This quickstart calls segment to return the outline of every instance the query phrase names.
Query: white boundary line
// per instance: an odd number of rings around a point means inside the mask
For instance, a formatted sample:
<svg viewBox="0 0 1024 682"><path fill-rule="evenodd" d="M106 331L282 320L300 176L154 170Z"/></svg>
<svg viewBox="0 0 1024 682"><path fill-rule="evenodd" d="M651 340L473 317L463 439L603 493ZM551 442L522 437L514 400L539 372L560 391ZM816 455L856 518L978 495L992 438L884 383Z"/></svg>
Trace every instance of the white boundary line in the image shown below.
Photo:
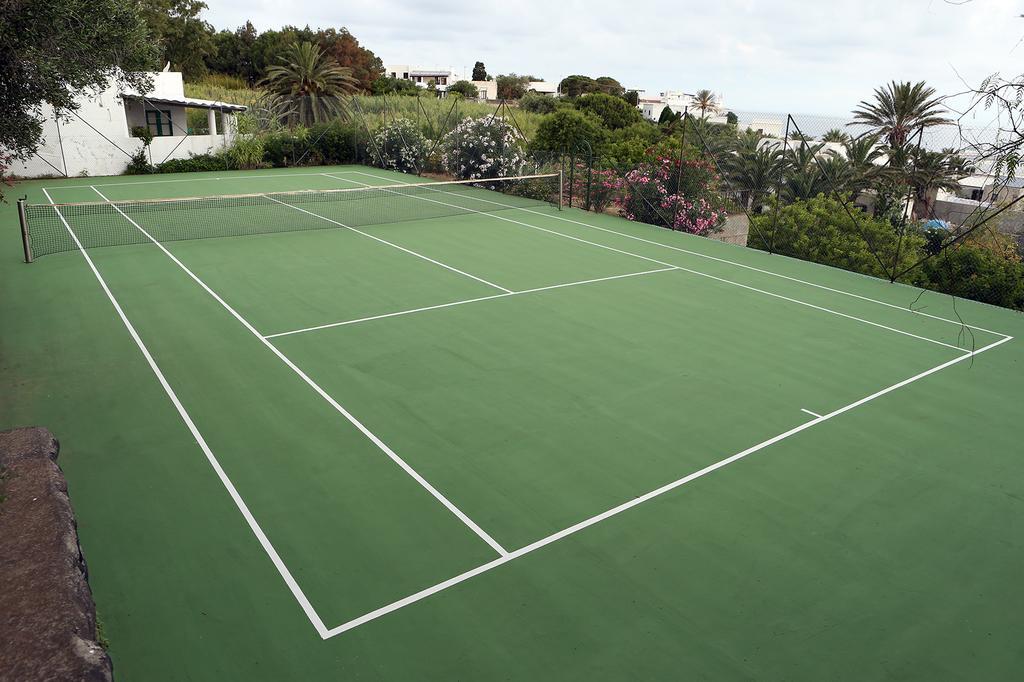
<svg viewBox="0 0 1024 682"><path fill-rule="evenodd" d="M463 300L382 314L282 332L266 335L264 339L269 339L325 329L349 325L433 310L463 305L478 302L582 285L634 277L669 271L677 269L673 267L666 267L657 269L552 285L530 289Z"/></svg>
<svg viewBox="0 0 1024 682"><path fill-rule="evenodd" d="M59 215L113 306L187 425L255 533L323 639L328 639L437 593L566 537L735 462L787 438L932 374L1010 341L1013 337L1003 334L1000 340L934 367L760 443L679 479L512 552L501 550L499 558L330 629L326 629L263 533L207 445L108 287L91 259L59 211ZM300 370L171 253L129 217L121 214L133 224L268 347L343 414L350 416ZM358 423L354 423L379 446L384 446ZM666 264L668 269L686 269ZM44 187L48 201L54 203ZM95 192L108 201L98 190L92 187ZM973 327L994 334L999 333Z"/></svg>
<svg viewBox="0 0 1024 682"><path fill-rule="evenodd" d="M203 182L242 179L251 179L320 176L322 172L314 173L288 173L266 174L258 173L254 174L238 175L230 178L222 177L203 177L181 178L128 182L124 181L120 182L71 185L61 185L42 188L45 194L47 189L57 191L74 188L87 188L134 185L161 184L192 182ZM335 172L358 172L356 171L331 171Z"/></svg>
<svg viewBox="0 0 1024 682"><path fill-rule="evenodd" d="M472 279L491 287L498 289L508 294L513 293L511 290L474 275L463 271L414 251L334 220L299 207L279 200L269 196L262 195L266 198L274 202L326 221L404 252L456 273Z"/></svg>
<svg viewBox="0 0 1024 682"><path fill-rule="evenodd" d="M914 314L1007 338L1007 334L964 323L960 321L942 317L853 293L730 260L667 244L584 222L527 208L514 206L472 195L466 195L475 200L543 216L660 247L706 259L731 265L828 291ZM346 173L356 174L381 180L391 181L391 178L355 170L332 172L337 174ZM350 181L325 172L324 175L345 181Z"/></svg>
<svg viewBox="0 0 1024 682"><path fill-rule="evenodd" d="M276 550L254 517L174 391L143 341L118 302L85 249L60 211L56 210L57 214L74 241L95 277L151 369L182 419L252 531L293 595L321 637L327 638L327 628L303 592ZM44 187L43 192L52 205L52 199Z"/></svg>
<svg viewBox="0 0 1024 682"><path fill-rule="evenodd" d="M415 196L410 198L448 206L537 230L574 241L648 261L664 266L742 288L872 326L910 337L942 346L967 354L972 351L957 346L885 325L786 296L681 266L609 246L492 213L467 208L421 196ZM373 185L324 173L325 177L331 177L338 180L368 187ZM438 191L444 194L449 192Z"/></svg>
<svg viewBox="0 0 1024 682"><path fill-rule="evenodd" d="M801 411L816 418L820 418L823 416L819 414L804 408L800 408L800 412Z"/></svg>
<svg viewBox="0 0 1024 682"><path fill-rule="evenodd" d="M665 485L516 550L506 555L339 625L329 630L325 638L333 637L456 585L562 539L704 476L781 441L921 379L1009 341L1013 337L1006 337L966 355L955 358L867 396L813 420L809 421Z"/></svg>
<svg viewBox="0 0 1024 682"><path fill-rule="evenodd" d="M266 339L243 317L165 247L136 222L114 204L110 204L126 219L149 239L180 268L234 317L275 355L291 369L308 385L419 484L501 556L509 553L503 547L424 478L404 460L315 382L282 352ZM94 186L93 190L106 201L110 201Z"/></svg>

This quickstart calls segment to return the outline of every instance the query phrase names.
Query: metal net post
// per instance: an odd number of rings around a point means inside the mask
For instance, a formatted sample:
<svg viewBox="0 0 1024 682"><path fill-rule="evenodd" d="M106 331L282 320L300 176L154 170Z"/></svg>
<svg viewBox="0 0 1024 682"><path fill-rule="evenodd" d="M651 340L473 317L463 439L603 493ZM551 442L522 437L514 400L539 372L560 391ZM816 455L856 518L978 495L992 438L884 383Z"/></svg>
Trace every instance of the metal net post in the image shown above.
<svg viewBox="0 0 1024 682"><path fill-rule="evenodd" d="M22 239L25 263L29 263L33 262L33 256L29 228L25 208L25 198L21 198L17 200L17 207Z"/></svg>

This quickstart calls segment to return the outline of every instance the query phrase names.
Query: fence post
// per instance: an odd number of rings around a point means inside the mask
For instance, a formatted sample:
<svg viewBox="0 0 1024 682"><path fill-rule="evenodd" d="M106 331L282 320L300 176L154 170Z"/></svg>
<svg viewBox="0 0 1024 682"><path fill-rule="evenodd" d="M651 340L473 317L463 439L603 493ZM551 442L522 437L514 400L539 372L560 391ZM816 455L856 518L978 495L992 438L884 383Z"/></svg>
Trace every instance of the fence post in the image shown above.
<svg viewBox="0 0 1024 682"><path fill-rule="evenodd" d="M563 191L564 185L564 170L561 168L559 168L559 182L558 203L558 207L560 211L563 209L564 199Z"/></svg>
<svg viewBox="0 0 1024 682"><path fill-rule="evenodd" d="M17 208L22 238L25 262L29 263L33 262L33 256L28 223L26 213L25 204L26 198L19 198L17 201Z"/></svg>

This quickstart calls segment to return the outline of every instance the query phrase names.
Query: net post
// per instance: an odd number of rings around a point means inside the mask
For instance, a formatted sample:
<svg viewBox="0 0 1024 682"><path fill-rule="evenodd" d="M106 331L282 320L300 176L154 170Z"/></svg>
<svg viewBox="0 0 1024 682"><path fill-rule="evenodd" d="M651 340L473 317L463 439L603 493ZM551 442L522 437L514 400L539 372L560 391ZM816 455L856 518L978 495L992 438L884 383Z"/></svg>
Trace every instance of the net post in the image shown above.
<svg viewBox="0 0 1024 682"><path fill-rule="evenodd" d="M33 263L33 258L30 235L25 206L26 198L19 198L17 201L17 207L23 245L24 259L26 263Z"/></svg>
<svg viewBox="0 0 1024 682"><path fill-rule="evenodd" d="M560 211L563 209L564 201L563 193L564 189L564 170L561 168L559 168L559 179L558 202L558 208Z"/></svg>

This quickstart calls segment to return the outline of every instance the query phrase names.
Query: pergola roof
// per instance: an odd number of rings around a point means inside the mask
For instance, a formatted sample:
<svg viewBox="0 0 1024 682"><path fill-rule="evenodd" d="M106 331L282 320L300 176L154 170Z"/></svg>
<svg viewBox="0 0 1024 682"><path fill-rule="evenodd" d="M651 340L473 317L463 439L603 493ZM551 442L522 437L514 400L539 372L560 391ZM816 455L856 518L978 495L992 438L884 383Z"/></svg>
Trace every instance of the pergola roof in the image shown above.
<svg viewBox="0 0 1024 682"><path fill-rule="evenodd" d="M242 112L246 110L247 106L223 102L197 99L185 97L173 99L146 96L131 94L123 94L122 99L140 101L145 103L173 105L199 109L212 109L220 111Z"/></svg>

